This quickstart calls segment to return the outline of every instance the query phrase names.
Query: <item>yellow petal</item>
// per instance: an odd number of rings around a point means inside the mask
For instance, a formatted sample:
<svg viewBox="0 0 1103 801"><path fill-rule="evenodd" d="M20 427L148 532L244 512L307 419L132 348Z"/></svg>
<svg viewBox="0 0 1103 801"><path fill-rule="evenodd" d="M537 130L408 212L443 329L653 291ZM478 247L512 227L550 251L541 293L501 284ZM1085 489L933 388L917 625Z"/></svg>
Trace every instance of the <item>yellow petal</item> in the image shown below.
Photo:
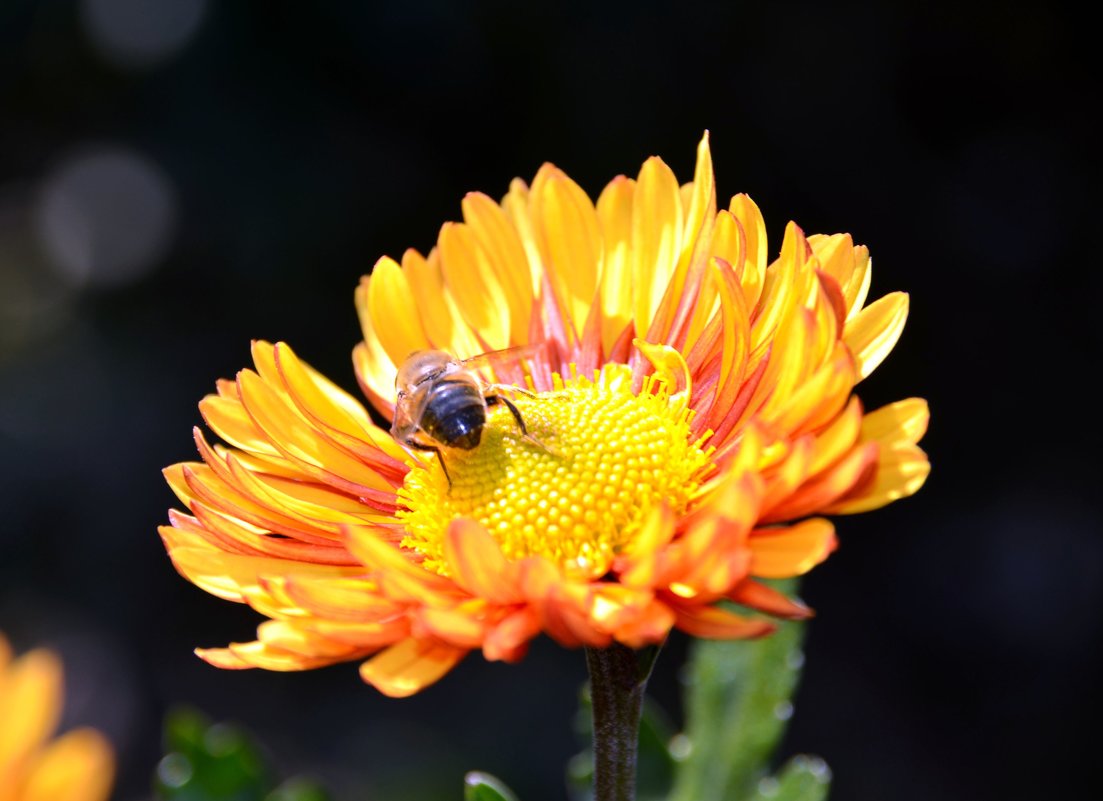
<svg viewBox="0 0 1103 801"><path fill-rule="evenodd" d="M258 641L246 643L231 643L227 650L232 658L220 656L219 649L197 649L196 653L201 658L216 666L231 669L250 667L282 672L307 670L332 664L334 660L323 657L305 656L278 648Z"/></svg>
<svg viewBox="0 0 1103 801"><path fill-rule="evenodd" d="M373 405L389 417L392 412L395 394L394 386L397 368L378 338L369 310L370 276L364 276L357 288L354 296L364 338L362 342L355 347L353 356L354 366L359 382Z"/></svg>
<svg viewBox="0 0 1103 801"><path fill-rule="evenodd" d="M376 426L360 402L300 360L286 343L278 343L274 349L274 358L281 377L292 399L303 414L332 431L345 435L339 442L347 448L354 449L361 458L378 458L381 453L395 460L396 465L404 460L405 453L389 434Z"/></svg>
<svg viewBox="0 0 1103 801"><path fill-rule="evenodd" d="M632 237L633 279L635 298L635 318L638 332L643 334L650 325L677 267L681 250L683 222L679 186L673 172L659 157L651 157L644 164L637 179L636 196L632 211Z"/></svg>
<svg viewBox="0 0 1103 801"><path fill-rule="evenodd" d="M740 269L740 273L748 308L753 309L759 301L762 291L768 260L767 237L764 219L759 208L750 197L744 194L738 194L733 197L729 206L730 212L740 225L745 239L744 251L745 259Z"/></svg>
<svg viewBox="0 0 1103 801"><path fill-rule="evenodd" d="M580 187L559 170L552 169L540 176L543 180L534 183L532 195L534 226L547 258L547 271L559 295L565 300L574 331L580 334L595 296L602 245L598 220L593 204Z"/></svg>
<svg viewBox="0 0 1103 801"><path fill-rule="evenodd" d="M208 426L224 441L234 446L250 452L270 456L279 456L279 453L252 421L236 394L235 388L235 396L231 398L215 395L209 395L199 402L200 412Z"/></svg>
<svg viewBox="0 0 1103 801"><path fill-rule="evenodd" d="M602 342L605 354L609 351L632 319L634 298L632 284L631 238L633 205L635 193L635 181L621 176L609 183L598 199L596 209L603 241L602 268L600 279L603 318L602 327Z"/></svg>
<svg viewBox="0 0 1103 801"><path fill-rule="evenodd" d="M419 322L422 313L415 304L415 299L403 269L392 259L384 257L377 261L372 271L368 294L368 309L373 329L381 345L395 365L400 364L413 352L431 347Z"/></svg>
<svg viewBox="0 0 1103 801"><path fill-rule="evenodd" d="M688 208L686 212L685 231L681 264L689 261L697 250L699 258L704 258L707 244L711 238L711 225L716 216L716 193L713 166L709 144L709 134L707 130L698 144L694 178L692 184Z"/></svg>
<svg viewBox="0 0 1103 801"><path fill-rule="evenodd" d="M844 341L853 354L858 368L859 381L870 375L891 351L901 335L908 313L909 299L906 293L894 292L872 303L847 323L844 334Z"/></svg>
<svg viewBox="0 0 1103 801"><path fill-rule="evenodd" d="M926 432L929 420L929 409L926 400L918 398L910 398L887 405L867 414L863 419L861 432L862 440L881 442L890 445L909 443L916 444Z"/></svg>
<svg viewBox="0 0 1103 801"><path fill-rule="evenodd" d="M335 661L353 658L357 649L345 643L332 640L318 634L297 621L277 620L267 620L258 626L258 640L268 647L310 658L316 658Z"/></svg>
<svg viewBox="0 0 1103 801"><path fill-rule="evenodd" d="M377 472L328 440L301 415L287 396L265 382L255 373L246 369L238 375L244 405L258 426L286 457L293 459L305 468L313 468L312 473L345 490L355 492L361 487L392 492L394 487Z"/></svg>
<svg viewBox="0 0 1103 801"><path fill-rule="evenodd" d="M862 310L870 287L872 275L870 258L868 248L864 246L855 246L855 267L850 279L843 288L848 310L847 321L851 319Z"/></svg>
<svg viewBox="0 0 1103 801"><path fill-rule="evenodd" d="M860 490L856 497L824 509L827 514L851 514L873 510L913 494L923 486L930 472L929 460L921 449L913 445L904 445L891 449L883 449L878 459L877 468L872 482Z"/></svg>
<svg viewBox="0 0 1103 801"><path fill-rule="evenodd" d="M491 268L498 277L509 304L511 325L511 341L515 343L527 342L528 331L527 326L532 307L534 279L520 237L499 205L482 193L473 192L464 197L462 204L464 218L479 245L486 254Z"/></svg>
<svg viewBox="0 0 1103 801"><path fill-rule="evenodd" d="M511 315L505 291L487 256L468 227L458 223L445 223L438 237L441 265L445 283L463 318L485 344L484 350L504 349L510 345Z"/></svg>

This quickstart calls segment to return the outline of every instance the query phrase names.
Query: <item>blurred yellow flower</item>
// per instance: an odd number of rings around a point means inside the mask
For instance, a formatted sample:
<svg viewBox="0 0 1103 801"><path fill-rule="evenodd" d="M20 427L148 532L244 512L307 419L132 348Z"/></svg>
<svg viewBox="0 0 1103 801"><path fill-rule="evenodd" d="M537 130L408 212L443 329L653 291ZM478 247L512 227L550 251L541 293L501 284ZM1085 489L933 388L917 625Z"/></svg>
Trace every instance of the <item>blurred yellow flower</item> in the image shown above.
<svg viewBox="0 0 1103 801"><path fill-rule="evenodd" d="M463 360L488 351L505 351L480 372L492 404L476 447L451 447L415 430L410 451L375 424L361 404L300 361L286 344L253 343L255 370L244 370L199 404L206 422L229 446L212 445L196 430L202 462L172 465L165 476L191 514L173 513L161 532L174 565L190 581L222 598L249 604L266 617L256 641L198 653L218 667L296 670L362 658L361 676L388 695L408 695L437 680L472 649L494 660L517 661L541 631L567 646L659 643L676 627L698 637L757 637L773 628L767 618L738 616L723 601L782 617L806 617L808 609L759 580L804 574L836 548L833 524L821 516L871 510L919 490L930 468L918 444L929 419L924 400L907 399L867 414L852 390L894 347L908 314L908 295L894 292L866 306L871 273L868 251L845 234L807 236L791 222L771 264L760 209L744 194L717 210L708 135L700 143L694 180L682 186L660 158L648 159L635 180L618 176L594 202L562 171L545 164L530 186L517 179L501 203L474 192L462 201L464 223L447 223L428 257L409 249L400 263L382 257L355 293L365 340L353 352L361 388L381 415L394 417L398 370L415 350L438 349ZM398 430L416 429L421 407L400 409ZM450 363L448 375L468 374L466 364ZM422 396L429 384L398 388Z"/></svg>
<svg viewBox="0 0 1103 801"><path fill-rule="evenodd" d="M0 801L104 801L110 792L114 773L114 758L109 743L97 732L90 729L74 729L56 739L50 739L57 727L63 704L62 668L55 654L40 649L29 652L14 660L7 640L0 634Z"/></svg>

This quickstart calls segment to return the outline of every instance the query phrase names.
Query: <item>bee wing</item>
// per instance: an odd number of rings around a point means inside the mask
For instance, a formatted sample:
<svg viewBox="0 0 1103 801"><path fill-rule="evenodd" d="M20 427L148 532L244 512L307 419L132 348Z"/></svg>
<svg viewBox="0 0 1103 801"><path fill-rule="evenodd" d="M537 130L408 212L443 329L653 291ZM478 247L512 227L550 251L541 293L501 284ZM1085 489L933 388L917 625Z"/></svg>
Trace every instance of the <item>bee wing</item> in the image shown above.
<svg viewBox="0 0 1103 801"><path fill-rule="evenodd" d="M400 393L395 405L394 416L391 428L391 435L400 442L408 442L415 434L420 426L420 422L429 398L429 393L425 391L419 391L412 394Z"/></svg>
<svg viewBox="0 0 1103 801"><path fill-rule="evenodd" d="M533 343L484 352L464 359L459 362L464 368L481 373L480 377L488 383L506 383L520 385L525 384L525 377L528 372L524 361L538 359L547 349L546 343Z"/></svg>

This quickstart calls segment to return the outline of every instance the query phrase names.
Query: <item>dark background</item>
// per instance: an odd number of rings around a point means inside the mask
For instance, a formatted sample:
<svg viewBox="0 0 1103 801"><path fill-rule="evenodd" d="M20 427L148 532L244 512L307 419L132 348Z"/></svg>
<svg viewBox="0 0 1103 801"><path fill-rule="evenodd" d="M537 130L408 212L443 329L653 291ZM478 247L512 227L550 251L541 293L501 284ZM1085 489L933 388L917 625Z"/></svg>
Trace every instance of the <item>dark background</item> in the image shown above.
<svg viewBox="0 0 1103 801"><path fill-rule="evenodd" d="M1096 47L1087 28L1051 6L940 2L880 8L812 3L567 3L545 8L505 2L328 3L95 0L45 3L3 0L0 18L0 625L21 651L41 642L61 649L68 667L69 722L98 725L120 749L119 801L148 798L162 713L182 701L255 730L288 771L308 770L345 798L458 798L464 769L495 771L528 799L563 798L562 765L576 747L569 713L584 675L583 656L540 640L520 667L486 663L478 654L417 698L389 701L361 683L352 664L301 674L219 672L191 656L191 648L252 637L254 613L210 597L175 575L155 531L174 502L159 469L191 458L199 397L249 363L250 338L282 339L344 387L355 390L349 354L359 335L351 291L379 255L428 248L469 189L501 197L514 175L530 179L544 160L554 161L595 197L606 181L658 153L688 181L700 132L710 129L721 203L745 190L762 206L775 255L787 219L812 232L848 231L872 249L875 297L900 288L912 293L912 316L896 352L860 390L869 408L913 394L930 398L932 478L920 495L874 514L840 520L842 549L805 581L804 596L820 613L810 628L806 672L783 753L817 752L832 766L839 801L1068 797L1094 763L1103 667L1103 530L1098 492L1099 396L1087 386L1100 366L1097 136L1086 123L1099 86L1087 74ZM686 643L676 635L651 687L677 716L677 666Z"/></svg>

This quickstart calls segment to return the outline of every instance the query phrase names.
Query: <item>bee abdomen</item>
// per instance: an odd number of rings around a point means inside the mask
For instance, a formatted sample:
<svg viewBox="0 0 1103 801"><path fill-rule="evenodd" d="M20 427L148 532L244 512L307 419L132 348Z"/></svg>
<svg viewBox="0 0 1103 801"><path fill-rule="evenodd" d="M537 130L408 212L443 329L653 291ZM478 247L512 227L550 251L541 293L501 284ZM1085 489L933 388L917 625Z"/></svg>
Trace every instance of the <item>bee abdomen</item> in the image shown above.
<svg viewBox="0 0 1103 801"><path fill-rule="evenodd" d="M479 444L482 430L486 422L486 406L484 398L476 385L463 381L442 381L433 391L421 419L421 428L434 439L445 446L470 450Z"/></svg>

